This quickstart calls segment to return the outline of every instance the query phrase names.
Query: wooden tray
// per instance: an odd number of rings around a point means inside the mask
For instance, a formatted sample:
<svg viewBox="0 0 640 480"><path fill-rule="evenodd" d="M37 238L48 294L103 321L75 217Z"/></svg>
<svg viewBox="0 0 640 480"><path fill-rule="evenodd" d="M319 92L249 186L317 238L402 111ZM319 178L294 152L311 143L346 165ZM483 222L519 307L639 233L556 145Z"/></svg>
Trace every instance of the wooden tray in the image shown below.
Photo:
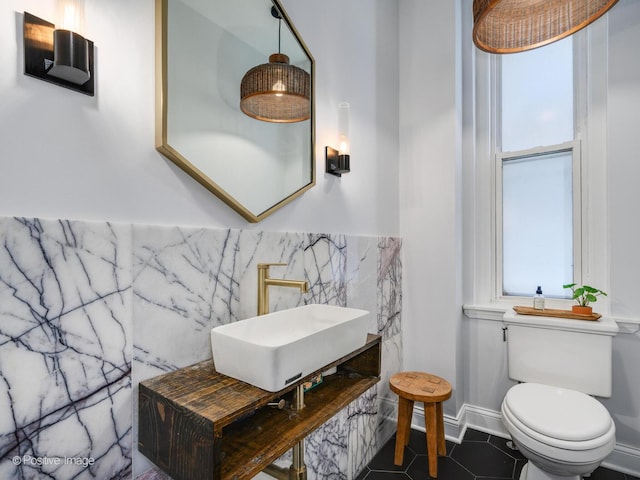
<svg viewBox="0 0 640 480"><path fill-rule="evenodd" d="M514 306L513 308L518 314L527 315L554 317L572 319L592 321L596 321L602 316L596 312L589 315L575 313L570 310L550 309L546 308L542 310L535 309L531 307L521 306Z"/></svg>

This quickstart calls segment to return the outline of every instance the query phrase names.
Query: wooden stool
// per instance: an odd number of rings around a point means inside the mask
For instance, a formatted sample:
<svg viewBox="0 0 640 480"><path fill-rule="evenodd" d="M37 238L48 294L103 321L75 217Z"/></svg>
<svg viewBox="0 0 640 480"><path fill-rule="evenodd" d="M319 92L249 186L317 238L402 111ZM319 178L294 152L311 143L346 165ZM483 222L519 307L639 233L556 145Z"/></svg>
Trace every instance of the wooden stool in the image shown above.
<svg viewBox="0 0 640 480"><path fill-rule="evenodd" d="M393 375L390 379L391 390L399 396L398 411L398 420L394 461L395 465L403 465L404 447L408 445L414 401L424 402L427 451L428 451L429 474L432 478L437 478L437 456L446 456L442 402L451 397L451 385L444 379L435 375L421 372L403 372Z"/></svg>

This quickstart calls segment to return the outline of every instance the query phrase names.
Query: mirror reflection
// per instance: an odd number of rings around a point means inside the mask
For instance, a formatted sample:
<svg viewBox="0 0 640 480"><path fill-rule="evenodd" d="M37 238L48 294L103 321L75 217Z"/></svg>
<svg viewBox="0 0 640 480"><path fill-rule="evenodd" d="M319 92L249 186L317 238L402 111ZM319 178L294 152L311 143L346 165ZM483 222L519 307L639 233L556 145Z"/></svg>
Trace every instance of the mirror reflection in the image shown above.
<svg viewBox="0 0 640 480"><path fill-rule="evenodd" d="M313 86L313 59L280 4L270 0L157 0L159 37L159 118L157 146L159 151L177 164L249 221L259 221L315 184L313 151L314 129ZM275 54L286 55L290 64L309 78L310 117L304 120L270 122L256 119L243 113L240 108L240 88L243 77L253 68L269 63L269 57ZM272 6L281 17L273 15ZM295 98L299 107L299 95Z"/></svg>

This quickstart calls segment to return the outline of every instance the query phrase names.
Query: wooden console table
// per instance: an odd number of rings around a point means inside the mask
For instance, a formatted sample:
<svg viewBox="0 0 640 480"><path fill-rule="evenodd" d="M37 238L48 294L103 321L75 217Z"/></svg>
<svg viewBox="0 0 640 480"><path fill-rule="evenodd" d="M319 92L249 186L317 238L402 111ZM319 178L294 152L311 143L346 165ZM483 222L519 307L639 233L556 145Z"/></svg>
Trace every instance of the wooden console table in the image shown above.
<svg viewBox="0 0 640 480"><path fill-rule="evenodd" d="M211 360L206 361L144 381L139 383L139 403L138 448L151 461L176 480L241 480L253 477L379 381L381 360L381 337L370 334L364 346L278 392L269 392L216 372ZM305 408L299 410L271 408L268 404L283 399L289 404L298 385L333 367L337 368L337 373L324 377L323 383L304 394Z"/></svg>

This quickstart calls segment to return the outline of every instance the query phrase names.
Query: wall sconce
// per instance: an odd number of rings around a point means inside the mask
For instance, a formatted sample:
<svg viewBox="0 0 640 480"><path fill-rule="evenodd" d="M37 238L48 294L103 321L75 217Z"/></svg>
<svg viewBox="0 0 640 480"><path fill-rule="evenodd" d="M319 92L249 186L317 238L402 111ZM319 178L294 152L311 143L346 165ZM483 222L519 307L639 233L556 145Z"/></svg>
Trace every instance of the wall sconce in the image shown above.
<svg viewBox="0 0 640 480"><path fill-rule="evenodd" d="M337 150L328 146L325 147L326 166L326 173L341 177L343 173L350 173L350 153L349 130L349 113L350 107L349 103L343 102L338 105L339 120L338 124L339 138L339 146Z"/></svg>
<svg viewBox="0 0 640 480"><path fill-rule="evenodd" d="M84 18L84 0L58 0L58 27L25 11L24 15L24 62L25 74L64 87L92 96L94 95L94 76L93 71L94 53L93 42L84 38L81 34Z"/></svg>

